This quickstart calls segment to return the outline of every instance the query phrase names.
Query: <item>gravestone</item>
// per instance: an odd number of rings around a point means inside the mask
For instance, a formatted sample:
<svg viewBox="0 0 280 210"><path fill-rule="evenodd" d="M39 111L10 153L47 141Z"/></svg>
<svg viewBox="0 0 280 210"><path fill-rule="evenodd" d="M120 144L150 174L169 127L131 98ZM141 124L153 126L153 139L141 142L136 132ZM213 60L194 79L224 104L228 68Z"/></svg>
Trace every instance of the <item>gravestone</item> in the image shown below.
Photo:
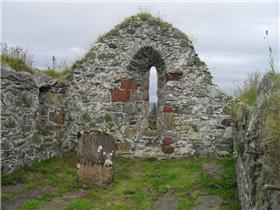
<svg viewBox="0 0 280 210"><path fill-rule="evenodd" d="M79 138L78 141L78 161L77 165L78 171L78 177L79 181L85 185L86 187L90 187L95 185L102 186L106 186L110 184L114 181L114 164L115 148L115 144L114 140L111 135L110 135L96 131L94 132L90 132L78 133Z"/></svg>

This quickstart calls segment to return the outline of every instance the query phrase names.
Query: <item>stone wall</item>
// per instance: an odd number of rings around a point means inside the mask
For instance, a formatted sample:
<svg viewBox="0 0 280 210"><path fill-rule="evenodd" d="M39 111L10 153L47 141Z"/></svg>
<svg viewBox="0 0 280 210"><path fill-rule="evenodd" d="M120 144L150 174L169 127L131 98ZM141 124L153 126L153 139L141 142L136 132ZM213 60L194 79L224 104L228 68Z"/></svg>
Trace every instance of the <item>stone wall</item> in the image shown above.
<svg viewBox="0 0 280 210"><path fill-rule="evenodd" d="M13 171L16 167L28 165L33 162L38 162L58 155L72 148L73 146L68 139L67 133L69 117L66 107L65 95L68 87L62 87L50 79L40 76L36 76L23 72L17 72L7 66L1 65L1 168L2 172L8 172Z"/></svg>
<svg viewBox="0 0 280 210"><path fill-rule="evenodd" d="M234 146L237 162L237 176L239 195L242 206L242 209L259 210L265 209L276 210L280 209L280 136L279 132L280 128L280 79L278 82L278 86L268 73L264 78L259 86L257 93L257 101L255 106L248 106L241 102L238 103L236 111L234 135ZM273 101L273 97L278 98L277 101ZM266 111L272 108L276 110Z"/></svg>
<svg viewBox="0 0 280 210"><path fill-rule="evenodd" d="M232 131L231 124L226 107L230 98L221 92L211 81L211 76L205 64L200 60L187 36L169 24L161 24L153 20L142 20L138 18L130 18L105 35L100 38L82 60L74 68L69 92L70 100L71 118L75 119L71 125L71 136L75 137L78 132L97 130L109 133L116 139L120 153L133 156L168 155L175 156L199 154L206 155L227 155L231 151L232 141ZM149 71L151 66L155 66L158 74L158 93L157 136L153 138L145 136L144 130L147 126L149 78Z"/></svg>
<svg viewBox="0 0 280 210"><path fill-rule="evenodd" d="M97 41L81 61L77 61L74 65L70 80L70 84L65 86L48 78L13 71L1 65L1 121L1 146L2 172L8 172L14 170L17 166L22 166L58 155L75 147L79 138L79 133L90 133L98 131L109 134L115 140L118 153L129 156L177 156L198 154L223 156L230 154L232 147L232 130L230 117L227 113L227 108L230 98L220 91L217 86L212 83L212 78L206 65L199 58L187 36L179 30L155 18L144 20L134 17L125 21ZM157 137L146 136L145 131L148 126L149 94L149 71L152 66L156 67L158 78Z"/></svg>

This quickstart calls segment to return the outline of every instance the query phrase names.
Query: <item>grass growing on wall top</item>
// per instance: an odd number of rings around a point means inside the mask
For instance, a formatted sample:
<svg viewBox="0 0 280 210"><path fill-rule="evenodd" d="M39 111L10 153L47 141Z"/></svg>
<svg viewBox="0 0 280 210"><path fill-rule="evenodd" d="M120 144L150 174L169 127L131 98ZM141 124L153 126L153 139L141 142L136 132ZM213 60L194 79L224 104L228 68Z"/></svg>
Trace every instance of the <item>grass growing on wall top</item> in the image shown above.
<svg viewBox="0 0 280 210"><path fill-rule="evenodd" d="M7 65L13 69L19 72L27 72L33 75L38 75L42 73L51 77L55 79L63 79L70 75L72 71L72 68L66 68L63 70L56 70L52 69L42 70L34 69L25 63L25 62L18 58L11 56L12 55L1 54L1 63L3 63Z"/></svg>
<svg viewBox="0 0 280 210"><path fill-rule="evenodd" d="M166 29L170 28L175 32L177 33L178 37L179 38L187 40L189 42L191 42L188 36L180 30L177 28L176 28L171 24L165 21L164 21L159 17L154 17L151 13L147 12L141 12L137 14L126 18L119 24L115 26L112 30L105 34L101 36L97 39L98 42L102 42L103 38L109 36L115 36L119 35L119 30L127 27L130 25L136 28L140 27L142 25L138 23L137 24L137 20L140 20L148 22L153 25L157 25L162 29Z"/></svg>
<svg viewBox="0 0 280 210"><path fill-rule="evenodd" d="M246 104L250 106L253 106L255 104L257 97L257 87L255 86L251 86L253 87L249 87L241 93L240 97L239 95L239 100Z"/></svg>
<svg viewBox="0 0 280 210"><path fill-rule="evenodd" d="M258 72L255 72L248 74L248 76L239 87L236 88L235 94L238 99L242 102L250 106L252 106L255 104L257 96L257 89L262 77L260 73Z"/></svg>
<svg viewBox="0 0 280 210"><path fill-rule="evenodd" d="M237 111L237 108L242 105L242 106L246 105L250 106L254 106L256 102L257 98L257 90L262 78L262 75L258 72L254 72L250 74L249 74L247 79L243 82L243 84L236 88L235 93L236 98L230 105L230 112L233 117L234 117ZM267 77L272 86L273 89L278 88L279 90L280 86L280 74L275 71L269 70L263 77Z"/></svg>
<svg viewBox="0 0 280 210"><path fill-rule="evenodd" d="M28 72L32 74L36 73L34 71L34 70L23 61L18 58L13 57L5 54L1 54L0 57L1 55L1 63L3 63L9 66L15 70L17 71L24 72Z"/></svg>
<svg viewBox="0 0 280 210"><path fill-rule="evenodd" d="M234 92L235 98L229 105L229 114L235 119L237 112L237 111L241 106L245 108L247 106L254 106L256 102L257 98L257 89L259 84L261 80L261 74L258 72L255 72L248 74L247 79L245 79L241 85L237 86Z"/></svg>
<svg viewBox="0 0 280 210"><path fill-rule="evenodd" d="M280 148L280 93L279 95L280 87L280 74L274 72L268 75L276 91L271 94L269 98L265 101L264 105L263 138L261 144L262 151L265 155L264 164L266 166L264 172L260 179L263 187L265 184L271 184L276 186L280 186L280 179L279 181L280 173L279 163L280 157L280 152L279 154ZM276 202L280 202L280 196L275 197ZM257 190L263 190L262 188Z"/></svg>
<svg viewBox="0 0 280 210"><path fill-rule="evenodd" d="M57 78L68 77L66 76L70 75L71 71L71 69L67 68L61 71L56 70L52 69L43 70L42 72L47 75L53 78Z"/></svg>

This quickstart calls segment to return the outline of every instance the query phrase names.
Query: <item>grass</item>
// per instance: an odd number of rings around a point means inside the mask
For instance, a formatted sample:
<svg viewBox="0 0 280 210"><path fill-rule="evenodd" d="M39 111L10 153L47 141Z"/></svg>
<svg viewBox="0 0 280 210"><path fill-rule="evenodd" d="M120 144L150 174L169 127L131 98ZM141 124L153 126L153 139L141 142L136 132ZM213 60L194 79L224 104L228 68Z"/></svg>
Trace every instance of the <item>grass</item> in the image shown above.
<svg viewBox="0 0 280 210"><path fill-rule="evenodd" d="M231 118L235 119L237 115L238 109L242 108L246 109L246 106L254 106L256 102L257 98L257 88L261 81L261 74L258 72L255 72L248 74L247 79L244 80L243 83L235 88L235 98L229 105L229 114L233 117Z"/></svg>
<svg viewBox="0 0 280 210"><path fill-rule="evenodd" d="M57 79L58 82L63 85L67 85L69 82L70 81L66 79L71 73L72 72L72 68L67 68L61 71L52 69L42 70L41 71L35 70L31 67L29 66L21 60L15 57L9 55L3 54L1 54L1 63L4 63L12 68L17 71L22 72L27 72L31 74L37 74L42 73L51 77L55 79Z"/></svg>
<svg viewBox="0 0 280 210"><path fill-rule="evenodd" d="M66 69L61 71L50 69L41 71L45 74L53 78L64 78L68 76L69 74L70 76L71 70L70 68L66 68Z"/></svg>
<svg viewBox="0 0 280 210"><path fill-rule="evenodd" d="M1 63L4 63L12 68L17 71L24 72L28 72L32 74L34 74L34 70L24 62L23 61L19 59L5 54L2 54L0 55L1 59Z"/></svg>
<svg viewBox="0 0 280 210"><path fill-rule="evenodd" d="M28 200L23 203L18 209L22 210L33 209L47 202L56 197L62 196L63 194L79 187L76 177L76 153L70 153L60 158L55 158L45 161L38 163L33 164L30 166L18 169L11 174L7 174L1 175L1 179L2 185L10 185L18 183L22 183L22 187L25 193L29 193L28 192L44 186L54 189L53 191L49 192L42 196L32 200ZM1 202L5 201L7 196L11 198L10 200L16 199L16 195L4 193L1 198Z"/></svg>
<svg viewBox="0 0 280 210"><path fill-rule="evenodd" d="M245 80L241 86L237 87L235 91L235 95L237 100L232 102L231 106L230 104L231 109L231 113L233 113L233 117L237 109L238 104L236 104L241 102L243 105L254 106L256 102L257 98L257 90L262 78L260 73L258 72L254 72L250 74L249 74L247 79ZM265 76L268 77L269 80L272 84L273 88L280 88L280 74L275 71L271 70L267 72Z"/></svg>
<svg viewBox="0 0 280 210"><path fill-rule="evenodd" d="M179 38L185 40L186 40L187 44L191 42L188 36L184 33L167 22L158 17L155 17L151 14L147 12L142 12L135 15L125 18L121 23L117 25L110 31L104 35L99 37L97 40L97 42L102 42L104 38L108 37L109 36L118 36L119 34L119 30L127 27L130 25L136 28L140 27L142 24L137 21L139 20L147 22L152 25L161 26L159 27L163 30L166 30L170 28L174 33L177 37L175 38Z"/></svg>
<svg viewBox="0 0 280 210"><path fill-rule="evenodd" d="M67 210L91 210L92 208L92 204L89 200L83 199L79 199L81 198L77 199L67 207Z"/></svg>
<svg viewBox="0 0 280 210"><path fill-rule="evenodd" d="M274 87L276 88L280 88L280 73L275 71L269 71L267 75L269 79L270 79L273 84Z"/></svg>
<svg viewBox="0 0 280 210"><path fill-rule="evenodd" d="M245 104L251 106L255 105L255 104L257 97L257 88L261 81L261 74L258 72L254 72L250 74L248 74L247 80L244 80L243 84L236 89L235 94L238 99Z"/></svg>
<svg viewBox="0 0 280 210"><path fill-rule="evenodd" d="M233 158L228 158L220 160L193 157L191 158L172 159L161 161L155 159L135 160L130 160L123 158L118 158L116 168L116 183L107 189L93 188L87 197L87 201L91 201L92 208L109 209L135 209L136 206L141 206L142 209L153 209L155 200L168 191L173 190L180 199L177 209L190 209L193 205L198 195L215 194L219 194L224 198L225 202L224 209L240 209L237 196L235 175L234 162ZM217 162L222 164L225 169L222 173L224 178L220 180L215 180L204 173L202 169L202 165L207 162Z"/></svg>
<svg viewBox="0 0 280 210"><path fill-rule="evenodd" d="M14 199L14 195L11 193L4 193L6 194L2 194L1 197L1 201L9 201Z"/></svg>
<svg viewBox="0 0 280 210"><path fill-rule="evenodd" d="M191 209L199 195L206 195L213 194L220 195L224 200L222 208L227 209L240 209L239 203L237 198L236 179L234 164L234 159L230 157L222 159L217 159L197 157L192 157L163 160L157 160L156 158L138 159L128 159L121 157L117 157L116 164L115 183L106 188L94 187L88 190L86 196L82 198L78 198L69 203L66 209L133 209L141 206L141 209L153 209L155 201L161 196L166 193L174 193L179 199L177 209ZM34 209L47 202L79 187L79 185L76 180L76 172L75 163L76 157L73 152L64 157L52 159L44 162L38 163L15 172L16 175L11 174L5 178L10 177L8 183L15 183L19 181L24 183L25 192L43 186L52 186L55 190L35 199L25 201L18 209L23 210ZM221 164L224 169L221 173L221 179L216 179L207 174L202 166L207 163L212 163ZM12 195L4 195L10 197L10 200L17 199ZM22 179L18 179L21 175ZM2 195L2 202L4 201Z"/></svg>
<svg viewBox="0 0 280 210"><path fill-rule="evenodd" d="M252 87L247 88L244 92L243 91L239 97L239 100L246 104L250 106L253 106L255 104L257 97L257 88L256 86L252 86Z"/></svg>
<svg viewBox="0 0 280 210"><path fill-rule="evenodd" d="M264 136L262 144L264 152L265 152L267 161L266 165L270 167L270 172L267 174L266 179L269 177L274 177L266 182L270 182L273 180L279 180L278 178L280 175L279 162L280 156L279 152L280 146L280 97L279 92L275 91L277 92L272 92L270 96L264 104L264 111L265 117L263 129ZM274 84L274 88L280 90L280 74L273 73L275 75L269 75L271 80ZM279 181L275 182L279 185Z"/></svg>

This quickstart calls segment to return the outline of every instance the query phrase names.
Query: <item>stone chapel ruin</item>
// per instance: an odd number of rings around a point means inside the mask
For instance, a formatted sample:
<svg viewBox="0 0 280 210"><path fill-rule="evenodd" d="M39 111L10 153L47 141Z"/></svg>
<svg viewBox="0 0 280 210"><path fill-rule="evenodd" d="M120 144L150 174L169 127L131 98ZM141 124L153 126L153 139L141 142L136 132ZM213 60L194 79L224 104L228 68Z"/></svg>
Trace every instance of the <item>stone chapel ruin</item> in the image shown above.
<svg viewBox="0 0 280 210"><path fill-rule="evenodd" d="M179 30L157 18L151 17L147 19L132 16L106 34L99 38L83 59L74 64L69 83L65 84L42 78L38 78L27 73L16 72L4 66L1 67L2 87L1 97L2 101L2 170L7 172L17 167L52 157L75 148L79 139L87 140L95 132L105 133L113 138L116 145L116 153L127 156L143 157L148 156L163 156L172 157L197 154L202 155L214 155L223 156L230 153L232 145L232 131L230 118L226 107L230 98L220 91L217 86L212 83L211 76L205 63L200 60L189 38ZM158 95L156 124L157 136L147 137L144 131L148 126L147 119L149 107L149 71L151 67L155 67L158 75ZM79 162L81 167L86 162ZM100 157L105 165L105 160Z"/></svg>
<svg viewBox="0 0 280 210"><path fill-rule="evenodd" d="M74 136L80 131L97 129L108 132L114 137L120 153L133 156L168 155L175 156L199 154L204 155L226 155L231 149L231 124L225 108L229 98L218 89L216 85L212 84L211 77L206 65L200 60L187 36L172 26L157 19L146 21L132 17L102 37L94 45L87 54L82 62L74 69L69 90L70 105L69 110L74 120L70 126ZM157 130L158 135L151 140L144 135L144 131L147 126L147 118L149 103L149 71L152 66L156 68L158 77Z"/></svg>

